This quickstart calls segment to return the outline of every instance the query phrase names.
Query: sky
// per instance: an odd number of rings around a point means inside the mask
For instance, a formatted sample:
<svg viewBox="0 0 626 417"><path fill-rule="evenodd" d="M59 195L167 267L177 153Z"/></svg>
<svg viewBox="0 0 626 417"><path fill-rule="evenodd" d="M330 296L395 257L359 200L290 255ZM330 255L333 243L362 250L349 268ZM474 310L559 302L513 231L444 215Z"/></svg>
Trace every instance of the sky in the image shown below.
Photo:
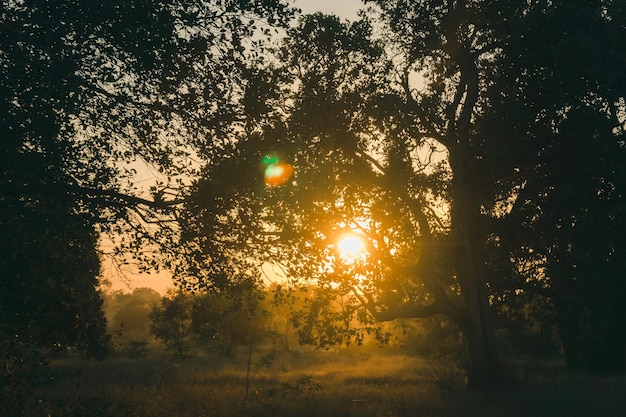
<svg viewBox="0 0 626 417"><path fill-rule="evenodd" d="M334 14L342 18L353 20L357 20L357 10L363 7L361 0L295 0L294 5L302 10L306 14L314 13L320 11L329 14Z"/></svg>
<svg viewBox="0 0 626 417"><path fill-rule="evenodd" d="M159 292L164 293L166 289L173 287L173 282L169 274L165 272L148 274L139 274L131 267L125 270L121 268L109 259L103 259L103 270L102 275L110 281L112 285L111 290L121 290L125 292L129 292L136 288L149 287L154 289ZM308 14L319 12L336 15L342 19L355 20L358 18L357 11L364 6L360 0L292 0L293 5L301 9L303 13Z"/></svg>

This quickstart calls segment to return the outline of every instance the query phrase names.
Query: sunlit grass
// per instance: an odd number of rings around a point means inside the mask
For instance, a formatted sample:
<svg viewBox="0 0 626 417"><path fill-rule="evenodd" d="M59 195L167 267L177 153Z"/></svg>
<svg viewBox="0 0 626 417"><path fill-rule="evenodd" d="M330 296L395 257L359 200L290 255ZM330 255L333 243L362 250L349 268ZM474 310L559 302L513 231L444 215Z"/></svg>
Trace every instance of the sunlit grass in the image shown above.
<svg viewBox="0 0 626 417"><path fill-rule="evenodd" d="M270 367L258 368L251 379L249 396L245 397L246 375L246 359L241 356L230 358L216 356L173 361L157 358L134 360L111 360L104 362L59 362L52 365L53 382L38 393L38 401L34 401L31 415L86 416L198 417L205 416L387 416L560 416L622 415L626 402L622 393L626 385L626 378L587 378L567 376L561 372L559 377L523 382L491 392L473 392L458 388L458 373L442 376L426 359L394 353L361 353L358 349L339 352L311 352L296 354L287 353L276 356Z"/></svg>

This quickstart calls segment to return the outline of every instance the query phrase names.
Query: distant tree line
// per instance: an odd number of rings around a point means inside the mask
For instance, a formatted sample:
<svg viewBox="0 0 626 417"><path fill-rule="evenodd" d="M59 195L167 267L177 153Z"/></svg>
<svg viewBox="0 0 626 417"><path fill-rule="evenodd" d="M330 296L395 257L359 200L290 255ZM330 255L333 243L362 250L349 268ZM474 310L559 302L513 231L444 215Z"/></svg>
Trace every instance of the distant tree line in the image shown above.
<svg viewBox="0 0 626 417"><path fill-rule="evenodd" d="M338 332L336 340L323 340L327 334L322 330L329 325L318 321L315 315L307 314L305 306L316 298L316 289L312 287L292 292L279 284L273 284L263 290L254 287L242 288L231 294L192 293L171 289L163 296L148 288L137 288L132 293L110 292L104 293L105 311L110 318L108 330L112 337L114 354L135 358L165 354L177 358L217 355L229 357L247 355L251 347L254 353L297 354L302 350L337 349L354 345L366 345L376 350L387 346L398 351L456 362L460 359L456 351L461 341L459 330L452 322L442 319L417 323L408 321L380 324L363 329L356 320L351 326L357 337L343 337ZM555 341L551 339L542 342L552 347L535 353L547 358L556 356ZM511 341L534 337L532 331L525 331L512 337L503 336ZM339 319L341 306L336 303L329 312Z"/></svg>

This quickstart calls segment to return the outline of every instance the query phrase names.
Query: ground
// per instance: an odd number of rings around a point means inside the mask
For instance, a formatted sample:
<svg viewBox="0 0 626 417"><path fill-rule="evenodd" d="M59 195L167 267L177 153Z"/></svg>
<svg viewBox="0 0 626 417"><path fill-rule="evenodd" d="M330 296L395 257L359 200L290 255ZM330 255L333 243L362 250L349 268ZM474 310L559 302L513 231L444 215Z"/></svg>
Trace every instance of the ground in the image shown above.
<svg viewBox="0 0 626 417"><path fill-rule="evenodd" d="M40 387L34 392L29 415L133 417L272 416L400 417L405 416L455 417L460 416L502 417L533 416L623 416L626 409L626 377L595 377L566 375L558 363L527 364L522 361L510 362L518 381L489 392L468 391L463 386L463 373L455 366L397 352L363 352L356 349L337 352L316 352L273 354L255 352L251 359L248 373L248 356L244 351L232 357L206 356L175 360L158 357L131 359L120 358L99 362L70 358L54 361L50 367L49 383Z"/></svg>

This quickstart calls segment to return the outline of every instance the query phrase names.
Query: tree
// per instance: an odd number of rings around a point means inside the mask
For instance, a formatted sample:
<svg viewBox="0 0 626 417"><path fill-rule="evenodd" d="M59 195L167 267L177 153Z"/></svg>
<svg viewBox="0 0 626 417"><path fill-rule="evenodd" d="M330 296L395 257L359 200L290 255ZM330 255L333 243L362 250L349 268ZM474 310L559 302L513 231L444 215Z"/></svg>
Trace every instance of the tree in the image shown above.
<svg viewBox="0 0 626 417"><path fill-rule="evenodd" d="M0 126L4 138L1 152L2 180L2 217L8 221L19 219L26 212L43 217L57 206L78 224L97 233L118 233L118 253L129 249L148 265L157 265L153 258L142 256L139 248L147 242L165 243L175 238L176 231L166 226L173 220L172 209L180 202L175 196L184 186L183 182L195 169L188 159L195 150L208 159L235 138L228 133L236 125L242 108L242 96L247 90L247 66L262 49L262 40L269 32L269 23L284 24L290 16L290 8L279 2L167 2L138 0L133 2L122 1L101 5L86 1L64 2L3 2L0 16L2 20L1 105L4 116ZM163 175L149 190L142 190L134 184L137 165L151 165ZM12 249L4 253L10 258Z"/></svg>
<svg viewBox="0 0 626 417"><path fill-rule="evenodd" d="M467 347L469 385L477 387L493 385L502 377L494 330L497 299L513 299L530 272L514 273L521 260L534 265L542 257L510 237L523 232L530 218L518 217L518 210L528 206L527 191L534 190L534 200L543 211L548 207L539 202L558 177L551 178L540 192L529 185L538 177L537 157L548 163L544 150L556 144L556 137L537 134L551 127L554 118L539 119L556 96L561 98L551 114L559 115L575 96L577 106L591 100L555 82L586 54L568 54L568 61L551 60L557 71L530 56L517 61L519 51L532 51L537 27L550 27L551 19L566 19L573 7L561 2L543 3L440 1L372 1L375 26L367 20L346 24L331 16L317 15L302 17L299 27L291 31L279 59L290 76L283 85L281 112L266 112L265 119L249 137L238 142L236 158L209 165L189 201L190 217L185 219L188 239L202 242L196 248L212 254L215 248L238 248L238 259L272 261L287 267L289 277L315 281L320 300L339 300L343 307L343 320L322 320L323 307L315 310L328 332L336 332L338 324L346 330L336 340L351 336L345 325L357 317L365 322L447 315L463 330ZM293 180L280 187L264 187L257 165L268 151L296 167ZM622 146L611 127L624 125L619 92L598 104L619 119L579 132L581 140L600 133L618 148ZM617 40L623 28L622 10L597 1L591 11L596 26ZM356 233L366 246L366 256L344 260L332 248L340 234ZM563 295L573 286L551 278L542 283ZM227 173L235 170L242 175L229 180L227 193L214 192ZM221 202L207 210L203 202L206 190L214 190L210 200ZM597 30L577 25L583 38ZM532 82L537 70L551 75ZM373 26L384 32L379 38L373 37ZM534 216L549 223L542 211ZM588 86L603 79L594 75ZM568 245L561 237L553 236L562 245ZM535 222L536 230L549 230Z"/></svg>
<svg viewBox="0 0 626 417"><path fill-rule="evenodd" d="M161 244L164 253L171 253L177 230L172 225L174 209L180 202L177 196L189 175L194 175L196 152L208 158L228 147L248 90L248 63L257 59L271 24L284 25L292 10L279 1L170 1L148 0L116 1L100 4L88 1L30 1L4 1L0 7L0 110L4 116L0 121L0 218L2 231L18 237L4 242L0 263L4 291L0 301L0 317L17 323L0 327L2 343L11 343L20 336L15 361L21 363L20 354L49 341L62 323L75 340L83 331L103 328L99 297L94 286L99 272L97 246L100 233L117 235L114 255L132 253L145 268L158 267L162 254L141 252L146 245ZM137 185L137 170L147 167L160 175L146 190ZM81 327L67 326L67 316L78 306L84 309ZM41 320L40 309L48 308L55 327ZM33 329L37 332L15 333L16 329Z"/></svg>
<svg viewBox="0 0 626 417"><path fill-rule="evenodd" d="M472 166L476 151L471 147L474 134L471 123L478 105L479 80L486 53L485 45L473 46L467 20L472 14L461 4L450 8L439 5L426 16L421 4L400 7L394 3L384 3L380 6L398 40L409 39L410 44L398 45L405 58L395 92L378 84L378 90L371 96L372 116L378 120L369 126L369 137L362 139L362 132L355 129L350 116L334 113L336 132L321 130L300 138L305 141L318 135L322 138L339 137L343 141L337 151L343 169L359 170L348 174L369 180L367 195L348 186L340 190L334 198L348 200L352 194L353 203L367 206L356 213L343 213L342 223L359 225L370 242L373 257L379 265L379 272L367 281L367 287L355 293L360 302L378 320L425 317L437 314L446 314L458 323L464 332L469 353L468 376L470 384L477 386L491 384L499 378L499 363L487 290L482 251L483 233L479 226L481 199L480 183L473 176ZM423 155L434 152L437 146L433 139L446 148L448 155L447 165L430 166L428 158L422 162ZM428 84L423 92L413 91L408 79L410 69L423 70ZM407 14L420 22L411 22L411 27L419 25L426 28L425 41L402 32L410 27L408 22L396 21ZM349 95L335 86L324 102L338 102L341 109ZM380 163L365 152L378 142L382 152ZM331 66L325 68L329 80L341 80L339 71ZM436 206L443 201L447 206L447 214ZM350 53L350 49L336 52L341 58ZM394 257L401 247L406 253ZM446 185L438 185L437 180L444 180ZM319 32L328 33L322 25Z"/></svg>
<svg viewBox="0 0 626 417"><path fill-rule="evenodd" d="M291 143L283 136L272 145L294 151L292 158L297 168L297 185L287 191L268 189L267 194L279 200L263 206L274 210L262 220L273 225L286 218L287 224L276 228L280 237L301 241L284 250L290 260L281 258L297 276L317 277L323 290L347 297L347 303L367 308L376 320L390 320L401 317L424 317L440 313L453 317L465 330L471 354L469 381L476 386L494 381L498 361L493 330L490 324L485 282L481 274L474 219L477 208L470 189L456 176L446 187L437 185L439 179L450 180L449 170L444 160L432 165L410 151L422 148L433 155L437 150L432 137L449 146L451 170L467 170L468 151L462 143L469 140L469 121L476 98L461 103L462 93L446 95L455 101L435 107L434 96L425 97L432 105L423 110L412 95L404 95L404 90L389 90L389 67L376 65L384 56L382 47L368 39L371 28L366 21L347 25L330 16L314 15L303 19L298 30L292 32L283 60L297 76L300 83L295 95L288 133ZM336 265L324 274L314 273L329 256L328 245L342 228L352 228L368 239L371 258L366 265ZM437 112L438 120L446 117L445 108L460 107L453 115L449 132L439 132L439 125L411 128L415 122L407 122L420 110ZM459 75L458 56L447 57L443 50L437 50L442 66L448 57L451 75ZM443 201L451 205L450 220L439 218L447 216L436 207ZM458 91L474 87L475 77L463 80ZM459 290L464 292L466 315L460 306ZM464 62L463 71L476 71L471 62ZM445 87L442 71L433 82ZM457 259L456 269L449 268L449 259ZM367 152L380 153L380 162ZM353 306L344 311L357 314Z"/></svg>
<svg viewBox="0 0 626 417"><path fill-rule="evenodd" d="M248 66L262 52L264 39L270 32L270 24L284 25L291 13L289 8L277 1L262 2L248 1L205 2L138 0L98 5L85 1L67 2L13 2L3 5L3 41L7 52L3 57L3 109L9 117L4 120L6 169L3 187L10 196L31 195L45 191L70 195L103 231L133 234L120 242L121 249L133 249L147 240L164 240L173 232L165 227L178 200L176 196L189 176L193 176L198 166L192 158L218 158L236 137L232 132L238 124L251 75ZM27 158L42 159L42 165L66 174L65 178L43 186L39 172L23 177L16 166L28 167ZM150 188L143 190L134 183L136 171L145 165L161 173Z"/></svg>
<svg viewBox="0 0 626 417"><path fill-rule="evenodd" d="M255 348L268 336L269 330L266 322L269 312L260 304L266 295L257 285L255 281L250 280L239 285L234 285L224 292L219 293L213 292L198 293L193 297L192 320L192 329L196 343L200 346L211 351L231 355L236 347L243 346L250 349Z"/></svg>
<svg viewBox="0 0 626 417"><path fill-rule="evenodd" d="M97 290L100 261L96 250L97 236L82 219L70 214L65 199L61 196L51 201L30 201L12 213L20 213L15 217L7 216L3 209L0 215L0 232L4 238L0 244L0 278L3 288L0 298L0 412L6 415L22 415L28 397L44 379L39 371L45 365L50 354L64 353L77 350L100 360L108 353L110 340L106 332L106 321L102 311L102 300ZM4 208L14 203L0 197Z"/></svg>
<svg viewBox="0 0 626 417"><path fill-rule="evenodd" d="M498 110L485 120L485 128L494 137L508 137L507 146L515 146L517 171L501 178L500 182L518 190L507 216L501 216L495 229L501 239L501 246L507 248L504 257L533 259L533 274L518 275L511 288L540 296L557 314L558 327L569 368L609 372L623 370L626 342L621 338L624 313L618 300L624 295L623 264L614 254L622 244L624 179L620 169L624 156L624 97L626 85L623 73L616 69L624 65L621 39L625 32L623 8L606 2L560 2L528 14L526 40L512 39L509 43L510 58L495 79L503 87L489 99ZM488 163L497 166L495 154ZM512 114L516 117L503 118L500 113ZM552 39L548 44L539 40Z"/></svg>
<svg viewBox="0 0 626 417"><path fill-rule="evenodd" d="M151 334L165 343L166 347L178 357L184 357L188 354L189 344L191 339L192 321L192 309L193 303L191 297L181 291L170 291L167 296L163 297L159 305L154 306L149 316L151 321L150 330Z"/></svg>
<svg viewBox="0 0 626 417"><path fill-rule="evenodd" d="M124 293L120 291L104 294L104 308L107 318L109 332L116 335L119 341L129 342L134 340L138 341L147 339L150 334L150 321L148 316L154 306L156 306L161 300L161 295L153 289L147 288L137 288L131 293Z"/></svg>
<svg viewBox="0 0 626 417"><path fill-rule="evenodd" d="M2 223L2 233L15 238L3 241L2 248L9 256L0 263L1 276L15 278L5 281L1 307L3 334L9 334L30 346L50 349L55 348L65 350L70 347L82 349L97 357L102 357L107 350L106 323L102 310L102 300L96 289L100 265L96 248L96 236L81 222L65 213L48 211L43 213L23 213L23 217L16 219L6 219Z"/></svg>
<svg viewBox="0 0 626 417"><path fill-rule="evenodd" d="M165 343L168 349L181 357L185 356L192 345L211 351L231 355L235 347L242 346L249 348L250 352L260 344L268 334L267 318L270 312L263 308L262 302L267 294L257 287L255 280L245 280L237 285L230 286L223 292L200 292L192 294L179 290L170 290L166 296L161 298L160 303L153 307L149 315L151 334Z"/></svg>

